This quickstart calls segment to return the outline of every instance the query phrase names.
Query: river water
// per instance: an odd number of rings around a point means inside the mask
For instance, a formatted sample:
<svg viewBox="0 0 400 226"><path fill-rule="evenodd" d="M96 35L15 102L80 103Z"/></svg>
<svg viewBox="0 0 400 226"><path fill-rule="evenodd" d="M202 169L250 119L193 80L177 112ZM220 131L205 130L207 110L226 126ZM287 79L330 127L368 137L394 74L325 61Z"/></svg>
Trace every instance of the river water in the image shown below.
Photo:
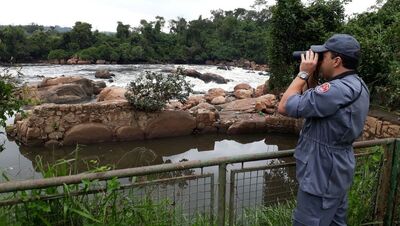
<svg viewBox="0 0 400 226"><path fill-rule="evenodd" d="M78 171L86 171L90 164L105 165L118 169L122 168L135 167L187 160L202 160L218 157L252 153L269 152L294 148L298 137L285 134L255 134L232 136L218 134L206 135L198 135L131 142L109 143L79 146L78 151L76 147L63 147L56 149L49 149L42 147L28 147L20 146L15 142L7 139L4 135L0 134L0 142L4 144L4 149L0 154L0 173L5 175L12 180L32 179L42 177L37 168L39 159L45 163L54 163L60 159L72 159L78 156ZM268 76L238 68L234 68L229 71L219 70L214 66L192 65L23 65L20 69L15 67L10 68L10 72L15 74L18 69L23 75L21 78L22 82L33 83L41 81L45 77L54 77L64 75L80 75L95 80L94 75L96 70L107 69L116 75L112 83L106 80L107 86L113 85L123 87L139 74L145 71L159 71L163 69L180 67L194 69L202 73L209 72L218 74L232 81L227 84L205 83L199 79L187 78L194 86L194 91L205 92L211 88L222 88L231 92L236 84L244 82L249 84L254 88L267 80ZM0 181L5 181L4 176L0 176ZM12 118L10 118L8 124L12 123ZM0 127L0 132L5 130Z"/></svg>

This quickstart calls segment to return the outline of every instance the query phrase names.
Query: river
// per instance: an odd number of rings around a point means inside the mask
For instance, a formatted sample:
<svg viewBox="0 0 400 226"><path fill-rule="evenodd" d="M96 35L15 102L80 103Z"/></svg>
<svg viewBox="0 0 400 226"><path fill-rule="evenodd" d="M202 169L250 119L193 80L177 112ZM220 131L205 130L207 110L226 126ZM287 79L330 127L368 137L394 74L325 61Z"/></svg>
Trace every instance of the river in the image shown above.
<svg viewBox="0 0 400 226"><path fill-rule="evenodd" d="M72 159L78 156L78 171L86 171L89 164L107 165L113 168L124 168L158 164L169 162L178 162L184 160L190 160L209 159L217 157L253 153L275 151L294 148L298 137L285 134L256 134L232 136L218 134L206 135L198 135L131 142L109 143L90 145L81 145L76 155L76 147L63 147L56 149L49 149L42 147L28 147L20 146L15 142L7 139L4 135L0 134L0 142L4 144L4 149L0 154L0 173L12 180L32 179L43 177L37 168L39 159L45 163L54 163L60 159ZM226 84L206 83L200 80L192 78L187 78L194 86L194 92L205 92L211 88L222 88L228 91L232 91L235 85L243 82L249 84L253 87L264 83L268 78L267 76L239 68L234 68L228 71L218 70L216 66L192 65L21 65L21 68L14 67L10 68L10 72L15 74L17 70L22 73L21 82L34 83L41 81L45 77L54 77L64 75L79 75L94 80L100 80L93 77L97 69L107 69L116 75L112 83L106 80L107 86L113 85L123 87L139 74L145 71L159 71L163 69L182 67L196 70L202 73L208 72L218 74L232 81ZM4 181L5 177L1 176L0 181ZM8 124L12 123L12 118L10 118Z"/></svg>

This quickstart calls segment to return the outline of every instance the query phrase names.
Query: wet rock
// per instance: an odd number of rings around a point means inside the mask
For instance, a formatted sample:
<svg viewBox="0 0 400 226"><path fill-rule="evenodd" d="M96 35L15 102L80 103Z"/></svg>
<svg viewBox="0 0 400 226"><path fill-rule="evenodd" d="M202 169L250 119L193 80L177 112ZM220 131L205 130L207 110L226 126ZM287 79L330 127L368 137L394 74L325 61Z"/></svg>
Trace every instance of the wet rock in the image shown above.
<svg viewBox="0 0 400 226"><path fill-rule="evenodd" d="M73 127L65 133L65 136L63 142L64 146L65 145L84 144L97 143L104 142L113 140L112 139L112 131L106 126L100 123L86 123L78 125L77 125Z"/></svg>
<svg viewBox="0 0 400 226"><path fill-rule="evenodd" d="M170 137L187 135L191 134L196 127L196 121L194 117L188 112L184 111L166 111L160 113L152 120L147 124L145 131L145 136L147 139L165 137Z"/></svg>
<svg viewBox="0 0 400 226"><path fill-rule="evenodd" d="M116 136L117 140L122 141L128 141L139 140L143 140L145 135L143 130L139 127L127 126L122 126L116 130Z"/></svg>
<svg viewBox="0 0 400 226"><path fill-rule="evenodd" d="M214 82L220 84L226 84L229 80L226 79L219 75L212 73L203 73L205 74L201 74L199 78L205 82L207 83L212 82Z"/></svg>
<svg viewBox="0 0 400 226"><path fill-rule="evenodd" d="M97 95L106 87L106 83L103 81L95 81L94 83L93 90L93 94Z"/></svg>
<svg viewBox="0 0 400 226"><path fill-rule="evenodd" d="M112 73L111 73L107 70L98 70L97 72L96 70L95 76L96 78L105 79L109 79L113 77L114 76L116 75Z"/></svg>

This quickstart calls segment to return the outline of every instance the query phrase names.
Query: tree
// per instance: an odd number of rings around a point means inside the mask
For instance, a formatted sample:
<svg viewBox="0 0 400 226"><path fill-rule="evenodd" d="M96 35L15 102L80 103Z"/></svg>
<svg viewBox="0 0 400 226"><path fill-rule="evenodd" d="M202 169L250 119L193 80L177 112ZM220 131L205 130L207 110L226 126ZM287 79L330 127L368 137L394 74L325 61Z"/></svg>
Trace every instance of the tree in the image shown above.
<svg viewBox="0 0 400 226"><path fill-rule="evenodd" d="M94 37L91 30L92 26L90 24L83 22L78 22L80 21L76 22L72 30L69 34L70 41L71 45L70 44L71 49L75 50L79 50L91 47L94 42L95 42Z"/></svg>
<svg viewBox="0 0 400 226"><path fill-rule="evenodd" d="M124 39L123 40L128 38L130 34L129 28L130 30L130 25L124 25L122 22L118 21L116 37L120 39Z"/></svg>
<svg viewBox="0 0 400 226"><path fill-rule="evenodd" d="M269 82L270 88L274 90L282 89L288 85L292 79L294 72L293 63L291 57L293 51L300 49L298 38L301 37L302 30L304 30L304 23L299 22L305 20L305 14L304 7L300 0L278 0L272 11L273 15L271 20L270 33L270 42L271 48L268 49L268 60L271 71L271 76Z"/></svg>

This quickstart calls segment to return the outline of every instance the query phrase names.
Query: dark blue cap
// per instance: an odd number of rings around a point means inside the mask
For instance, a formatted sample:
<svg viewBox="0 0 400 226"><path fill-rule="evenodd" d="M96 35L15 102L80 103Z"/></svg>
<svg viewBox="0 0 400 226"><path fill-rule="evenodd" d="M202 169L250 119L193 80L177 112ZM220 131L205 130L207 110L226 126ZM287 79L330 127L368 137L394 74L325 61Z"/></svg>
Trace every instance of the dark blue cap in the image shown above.
<svg viewBox="0 0 400 226"><path fill-rule="evenodd" d="M345 55L354 59L359 59L360 55L360 45L358 41L353 37L351 35L345 34L336 34L331 37L322 45L313 45L311 46L311 50L318 53L322 52L331 51Z"/></svg>

